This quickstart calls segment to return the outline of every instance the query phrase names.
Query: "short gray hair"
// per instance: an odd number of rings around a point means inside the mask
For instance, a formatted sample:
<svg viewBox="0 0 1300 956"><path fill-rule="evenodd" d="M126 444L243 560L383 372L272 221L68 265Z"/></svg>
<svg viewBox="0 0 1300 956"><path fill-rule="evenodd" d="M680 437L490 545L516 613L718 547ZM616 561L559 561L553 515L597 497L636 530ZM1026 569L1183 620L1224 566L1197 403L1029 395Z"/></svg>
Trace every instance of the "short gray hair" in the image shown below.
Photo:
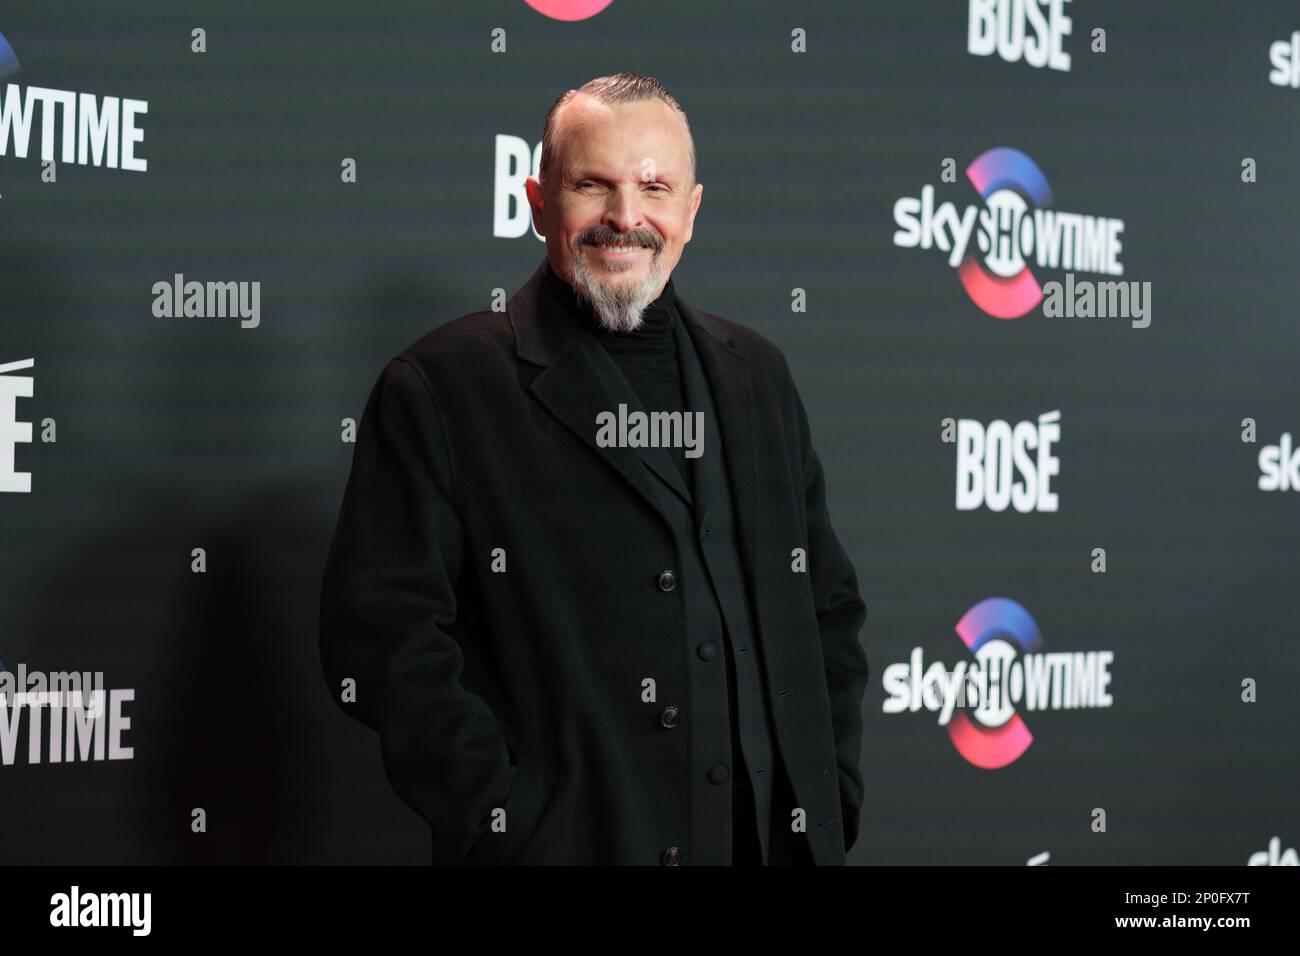
<svg viewBox="0 0 1300 956"><path fill-rule="evenodd" d="M594 78L576 89L570 89L560 96L549 110L544 122L539 173L539 180L544 181L547 169L551 165L556 148L555 135L555 117L562 106L578 94L587 94L604 103L627 103L658 99L673 109L681 119L688 139L691 183L695 182L697 167L697 154L685 111L663 84L655 78L625 71L608 76Z"/></svg>

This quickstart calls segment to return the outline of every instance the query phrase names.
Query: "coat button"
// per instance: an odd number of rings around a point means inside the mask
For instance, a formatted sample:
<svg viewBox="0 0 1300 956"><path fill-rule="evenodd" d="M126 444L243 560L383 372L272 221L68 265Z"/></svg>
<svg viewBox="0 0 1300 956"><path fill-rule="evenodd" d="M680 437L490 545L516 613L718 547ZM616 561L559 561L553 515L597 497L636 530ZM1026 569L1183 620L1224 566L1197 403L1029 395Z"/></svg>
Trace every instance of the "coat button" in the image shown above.
<svg viewBox="0 0 1300 956"><path fill-rule="evenodd" d="M657 582L660 590L664 592L672 591L675 587L676 583L676 578L674 572L670 570L664 570L658 576Z"/></svg>
<svg viewBox="0 0 1300 956"><path fill-rule="evenodd" d="M710 782L716 785L721 784L727 780L729 776L729 770L724 764L719 764L710 769L708 776Z"/></svg>
<svg viewBox="0 0 1300 956"><path fill-rule="evenodd" d="M681 856L680 849L676 846L671 846L663 851L661 859L664 866L674 866L679 865Z"/></svg>
<svg viewBox="0 0 1300 956"><path fill-rule="evenodd" d="M666 728L672 728L677 724L680 714L679 708L675 706L668 706L663 710L659 716L660 724Z"/></svg>
<svg viewBox="0 0 1300 956"><path fill-rule="evenodd" d="M718 645L712 641L707 641L697 646L697 654L703 661L713 661L718 655Z"/></svg>

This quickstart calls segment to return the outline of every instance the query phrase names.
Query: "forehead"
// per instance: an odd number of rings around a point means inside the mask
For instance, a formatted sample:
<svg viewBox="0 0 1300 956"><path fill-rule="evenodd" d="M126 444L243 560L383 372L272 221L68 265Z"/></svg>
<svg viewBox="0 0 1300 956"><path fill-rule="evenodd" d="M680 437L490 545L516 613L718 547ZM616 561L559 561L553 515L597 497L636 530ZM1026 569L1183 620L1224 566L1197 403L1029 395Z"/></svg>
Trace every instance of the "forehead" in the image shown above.
<svg viewBox="0 0 1300 956"><path fill-rule="evenodd" d="M599 165L623 168L634 167L639 171L641 162L646 158L653 159L657 166L667 170L679 168L684 172L689 164L689 146L683 122L674 110L661 100L653 99L628 103L605 103L580 93L560 108L555 118L556 158L562 169L569 170L582 165Z"/></svg>

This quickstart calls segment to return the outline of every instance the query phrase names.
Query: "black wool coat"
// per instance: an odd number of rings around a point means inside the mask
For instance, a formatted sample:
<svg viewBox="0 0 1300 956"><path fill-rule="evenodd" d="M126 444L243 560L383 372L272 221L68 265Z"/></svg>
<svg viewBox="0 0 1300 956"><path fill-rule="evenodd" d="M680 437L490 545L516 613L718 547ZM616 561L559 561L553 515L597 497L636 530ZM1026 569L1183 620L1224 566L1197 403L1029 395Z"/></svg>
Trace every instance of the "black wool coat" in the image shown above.
<svg viewBox="0 0 1300 956"><path fill-rule="evenodd" d="M609 359L592 333L575 322L543 321L537 311L546 262L500 311L463 316L428 333L387 364L367 399L321 590L321 655L328 686L342 709L379 733L385 770L396 792L430 825L435 864L691 864L687 734L664 727L664 703L683 700L692 649L682 637L681 592L661 589L659 573L677 566L674 540L647 484L654 480L635 448L597 445L597 414L618 409L598 370ZM730 481L741 560L752 606L776 739L797 806L806 812L806 850L817 865L841 864L857 837L864 791L859 762L868 661L857 637L866 616L854 568L831 528L821 467L803 405L783 355L769 340L740 324L698 311L678 297L675 302L711 385ZM643 699L647 677L655 678L657 703ZM796 570L795 548L804 550L807 570Z"/></svg>

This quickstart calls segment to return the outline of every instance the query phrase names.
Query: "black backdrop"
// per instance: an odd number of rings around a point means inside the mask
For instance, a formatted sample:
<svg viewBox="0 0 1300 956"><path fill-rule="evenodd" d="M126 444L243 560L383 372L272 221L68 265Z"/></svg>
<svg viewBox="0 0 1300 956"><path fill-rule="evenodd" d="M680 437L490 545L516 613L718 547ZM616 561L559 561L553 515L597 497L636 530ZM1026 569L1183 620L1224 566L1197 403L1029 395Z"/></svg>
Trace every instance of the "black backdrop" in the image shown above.
<svg viewBox="0 0 1300 956"><path fill-rule="evenodd" d="M545 111L564 88L625 68L659 76L689 111L705 191L693 241L673 278L688 302L755 327L785 350L810 413L839 534L856 563L870 615L862 636L874 676L864 704L866 804L853 864L1020 864L1045 851L1053 863L1246 863L1254 852L1300 845L1296 495L1259 490L1259 448L1298 431L1295 234L1300 222L1300 89L1270 83L1269 47L1300 29L1294 2L1069 2L1068 72L968 53L966 1L649 3L620 0L583 22L553 21L517 0L370 4L315 1L10 5L0 26L23 68L0 82L142 99L146 173L61 163L49 184L37 153L0 155L0 365L33 357L34 396L17 399L17 420L36 423L36 440L15 450L32 492L0 494L0 661L33 669L103 671L108 688L130 688L130 760L33 765L21 737L13 765L0 765L0 862L426 862L427 830L386 784L376 738L337 710L321 677L316 641L319 578L354 446L339 439L386 360L428 329L518 287L544 254L536 238L493 235L498 135L536 145ZM1021 149L1050 179L1056 209L1123 219L1123 279L1151 282L1152 321L990 316L971 300L940 252L897 246L894 202L932 184L937 202L979 203L964 170L987 148ZM959 754L932 712L886 714L883 670L921 648L926 662L971 659L952 629L965 610L990 596L1014 599L1034 616L1046 652L1112 650L1109 708L1024 712L1034 743L1002 769L979 768ZM943 419L1027 421L1059 409L1057 512L955 508L955 446L940 440ZM155 317L153 284L186 279L261 282L261 320ZM206 809L208 833L190 832L194 807ZM206 549L207 572L191 571L192 549ZM357 182L341 182L340 163L355 158ZM1242 419L1256 420L1258 442L1242 442ZM56 420L57 442L40 441L43 419ZM1106 29L1106 52L1091 52L1093 28ZM1244 158L1257 161L1258 182L1242 182ZM1093 572L1093 548L1106 549L1107 572ZM807 311L790 310L794 288L806 290ZM202 27L208 50L192 52L191 30ZM956 161L957 182L942 182L943 159ZM806 30L807 52L792 51L793 30Z"/></svg>

